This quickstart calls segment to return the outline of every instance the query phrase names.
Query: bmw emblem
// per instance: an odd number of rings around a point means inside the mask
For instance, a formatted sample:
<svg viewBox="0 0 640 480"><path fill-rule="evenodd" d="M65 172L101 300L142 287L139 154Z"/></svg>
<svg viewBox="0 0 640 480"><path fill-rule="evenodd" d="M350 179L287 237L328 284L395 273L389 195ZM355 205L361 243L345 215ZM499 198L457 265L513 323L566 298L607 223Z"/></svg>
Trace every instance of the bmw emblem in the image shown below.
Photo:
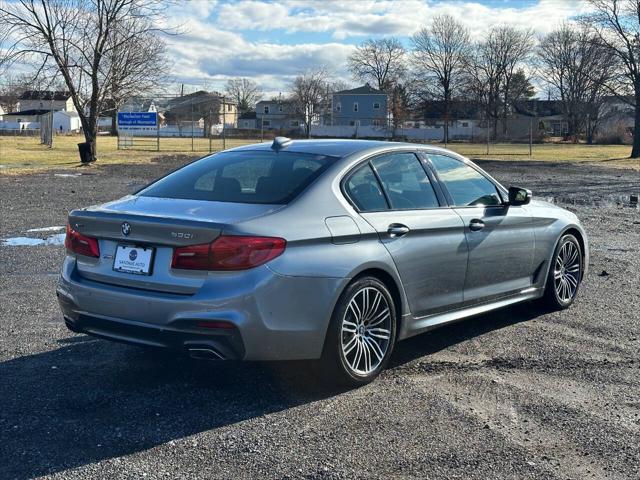
<svg viewBox="0 0 640 480"><path fill-rule="evenodd" d="M122 233L124 236L128 236L130 234L131 230L131 226L128 222L124 222L123 224L122 222L121 229Z"/></svg>
<svg viewBox="0 0 640 480"><path fill-rule="evenodd" d="M129 258L131 261L135 261L137 257L137 252L134 248L134 250L131 250L129 254Z"/></svg>

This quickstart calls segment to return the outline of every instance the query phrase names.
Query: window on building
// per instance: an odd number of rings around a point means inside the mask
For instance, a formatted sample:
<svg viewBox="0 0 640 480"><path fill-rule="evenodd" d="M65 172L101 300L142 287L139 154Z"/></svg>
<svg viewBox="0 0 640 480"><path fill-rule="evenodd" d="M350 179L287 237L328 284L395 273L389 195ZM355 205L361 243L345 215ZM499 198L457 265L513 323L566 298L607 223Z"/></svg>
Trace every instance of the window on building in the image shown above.
<svg viewBox="0 0 640 480"><path fill-rule="evenodd" d="M468 127L469 125L469 123L467 122L462 122L462 127Z"/></svg>
<svg viewBox="0 0 640 480"><path fill-rule="evenodd" d="M353 110L354 112L358 112L359 111L359 107L358 102L354 102L353 106Z"/></svg>
<svg viewBox="0 0 640 480"><path fill-rule="evenodd" d="M232 104L228 104L227 107L227 111L232 111L233 108L231 107L233 107Z"/></svg>
<svg viewBox="0 0 640 480"><path fill-rule="evenodd" d="M373 105L373 109L375 110L379 110L380 108L380 103L378 102L374 102Z"/></svg>
<svg viewBox="0 0 640 480"><path fill-rule="evenodd" d="M372 123L374 127L375 126L380 126L380 120L378 119L373 119Z"/></svg>
<svg viewBox="0 0 640 480"><path fill-rule="evenodd" d="M340 112L341 110L341 103L339 102L337 103L335 108L337 112Z"/></svg>
<svg viewBox="0 0 640 480"><path fill-rule="evenodd" d="M296 120L291 120L290 122L290 126L293 127L298 127L300 126L300 122Z"/></svg>
<svg viewBox="0 0 640 480"><path fill-rule="evenodd" d="M263 120L262 122L262 126L266 127L270 127L271 126L270 121L271 120Z"/></svg>
<svg viewBox="0 0 640 480"><path fill-rule="evenodd" d="M281 114L283 111L283 106L281 105L279 105L278 110Z"/></svg>
<svg viewBox="0 0 640 480"><path fill-rule="evenodd" d="M264 112L265 114L269 114L269 106L264 106Z"/></svg>

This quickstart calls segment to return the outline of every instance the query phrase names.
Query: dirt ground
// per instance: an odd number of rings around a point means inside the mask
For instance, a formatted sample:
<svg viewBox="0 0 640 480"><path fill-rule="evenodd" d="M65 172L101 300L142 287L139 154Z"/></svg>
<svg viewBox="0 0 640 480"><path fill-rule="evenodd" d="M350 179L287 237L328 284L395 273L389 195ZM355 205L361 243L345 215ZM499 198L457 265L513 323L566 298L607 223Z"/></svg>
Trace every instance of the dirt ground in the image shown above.
<svg viewBox="0 0 640 480"><path fill-rule="evenodd" d="M60 245L0 246L0 479L43 477L62 478L379 478L640 479L640 209L615 204L640 190L640 172L583 165L499 161L480 164L504 184L530 187L536 196L552 197L579 215L588 231L592 255L589 272L575 305L567 311L543 314L530 303L474 318L399 343L389 367L373 384L352 391L335 391L317 385L302 364L207 363L73 334L64 327L54 293L63 251ZM69 209L117 198L185 161L186 157L166 157L152 165L106 165L17 176L0 176L0 237L50 238L52 232L26 232L30 229L64 225Z"/></svg>

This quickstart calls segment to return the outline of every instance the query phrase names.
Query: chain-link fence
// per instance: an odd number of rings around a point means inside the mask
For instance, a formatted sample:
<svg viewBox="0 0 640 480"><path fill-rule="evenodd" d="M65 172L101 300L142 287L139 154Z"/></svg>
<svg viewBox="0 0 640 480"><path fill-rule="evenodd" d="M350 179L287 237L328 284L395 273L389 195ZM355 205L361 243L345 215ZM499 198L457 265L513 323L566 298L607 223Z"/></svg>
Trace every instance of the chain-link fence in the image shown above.
<svg viewBox="0 0 640 480"><path fill-rule="evenodd" d="M140 150L170 152L213 152L256 141L269 141L276 136L285 136L296 139L315 138L374 139L434 144L452 148L470 156L530 156L544 142L562 139L563 125L561 117L539 118L534 116L516 115L503 122L495 122L487 127L487 122L473 117L451 120L425 115L419 120L415 116L399 119L385 113L369 117L360 112L332 112L331 107L320 109L308 118L289 102L281 101L260 102L255 112L240 112L233 100L214 92L201 91L179 96L159 95L130 98L99 119L99 135L116 135L118 150ZM0 130L2 134L18 135L43 134L47 139L51 136L40 128L27 130ZM57 126L52 133L58 135Z"/></svg>

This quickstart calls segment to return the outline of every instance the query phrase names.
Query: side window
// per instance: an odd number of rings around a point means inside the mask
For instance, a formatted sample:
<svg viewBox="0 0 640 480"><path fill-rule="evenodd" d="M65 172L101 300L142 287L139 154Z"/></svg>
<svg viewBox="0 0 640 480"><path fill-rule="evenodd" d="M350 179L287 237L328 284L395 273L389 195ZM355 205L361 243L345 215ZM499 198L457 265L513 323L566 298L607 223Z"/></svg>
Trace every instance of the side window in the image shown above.
<svg viewBox="0 0 640 480"><path fill-rule="evenodd" d="M350 199L355 203L359 210L364 212L368 211L387 210L388 206L379 184L368 163L367 163L350 176L345 185L346 192Z"/></svg>
<svg viewBox="0 0 640 480"><path fill-rule="evenodd" d="M443 155L428 155L437 172L440 180L445 185L451 196L456 206L479 206L500 205L502 202L495 185L485 177L477 171L459 160Z"/></svg>
<svg viewBox="0 0 640 480"><path fill-rule="evenodd" d="M375 158L371 162L376 170L393 209L416 209L440 207L437 197L429 179L418 159L413 153L396 153Z"/></svg>

